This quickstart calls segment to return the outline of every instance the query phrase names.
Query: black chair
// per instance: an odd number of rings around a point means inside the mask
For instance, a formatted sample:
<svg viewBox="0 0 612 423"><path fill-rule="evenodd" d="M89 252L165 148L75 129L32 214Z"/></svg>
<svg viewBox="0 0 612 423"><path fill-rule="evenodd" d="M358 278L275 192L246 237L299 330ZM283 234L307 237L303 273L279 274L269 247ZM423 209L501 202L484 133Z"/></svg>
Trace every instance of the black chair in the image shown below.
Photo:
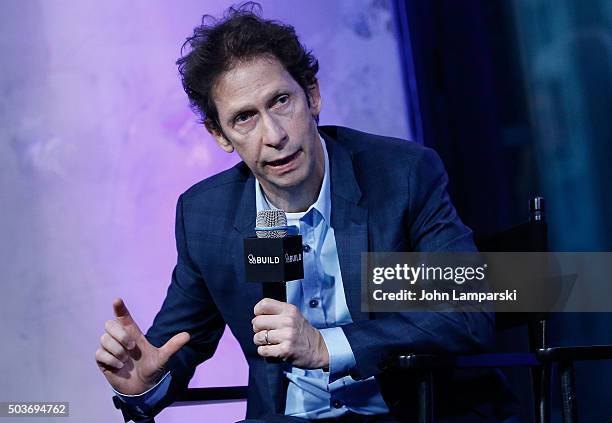
<svg viewBox="0 0 612 423"><path fill-rule="evenodd" d="M418 380L419 423L435 422L434 385L434 372L441 369L458 368L495 368L526 367L530 369L532 381L531 387L535 410L534 416L537 423L550 423L551 377L551 369L553 365L557 366L558 381L561 393L563 422L574 423L578 421L575 382L574 361L612 359L612 345L599 345L568 347L551 347L547 345L546 334L546 320L548 316L544 313L497 313L496 318L496 329L500 331L523 325L528 326L529 352L498 353L455 356L420 355L414 354L399 356L391 366L397 370L406 372ZM530 221L489 237L477 238L476 242L480 251L493 252L548 252L547 229L544 212L543 197L535 197L530 202Z"/></svg>

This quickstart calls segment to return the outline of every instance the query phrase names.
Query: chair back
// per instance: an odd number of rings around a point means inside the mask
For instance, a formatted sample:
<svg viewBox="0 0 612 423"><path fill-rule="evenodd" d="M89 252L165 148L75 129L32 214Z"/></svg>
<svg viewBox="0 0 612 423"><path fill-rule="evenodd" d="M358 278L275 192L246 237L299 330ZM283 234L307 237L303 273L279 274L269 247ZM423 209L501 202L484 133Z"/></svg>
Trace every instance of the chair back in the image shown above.
<svg viewBox="0 0 612 423"><path fill-rule="evenodd" d="M490 235L481 237L477 236L475 241L479 251L486 252L548 252L547 225L544 210L544 197L537 196L529 200L529 220L524 223L514 226L506 230ZM529 329L530 349L541 348L545 346L545 313L516 313L506 312L496 314L496 326L499 331L528 324Z"/></svg>

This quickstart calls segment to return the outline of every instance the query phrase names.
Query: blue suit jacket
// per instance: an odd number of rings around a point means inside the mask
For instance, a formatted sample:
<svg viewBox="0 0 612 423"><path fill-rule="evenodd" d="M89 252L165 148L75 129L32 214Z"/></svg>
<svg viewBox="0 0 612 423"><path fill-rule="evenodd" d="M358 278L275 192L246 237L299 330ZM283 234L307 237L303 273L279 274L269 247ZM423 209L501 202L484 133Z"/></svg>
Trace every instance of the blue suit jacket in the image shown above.
<svg viewBox="0 0 612 423"><path fill-rule="evenodd" d="M334 229L346 298L353 322L342 327L357 359L352 374L355 379L376 376L384 398L393 414L410 421L416 409L416 387L410 378L385 372L384 359L394 352L434 353L439 352L473 352L483 350L492 340L495 318L489 313L365 313L360 310L360 253L366 251L475 251L471 231L460 222L446 192L447 177L440 159L433 151L414 143L372 135L341 127L319 127L329 152L331 185L331 225ZM175 395L187 386L196 366L213 355L226 323L240 344L249 365L247 418L257 418L269 413L283 413L287 383L282 364L267 363L256 353L251 323L254 305L262 298L261 284L246 283L243 266L243 238L252 235L256 216L254 177L243 162L195 185L179 197L176 220L176 235L178 259L165 300L146 336L153 344L160 346L176 333L188 330L192 340L170 360L167 367L173 374L171 389L155 412L172 402ZM510 404L507 390L498 373L492 371L478 372L447 373L437 378L439 414L440 420L500 421ZM483 420L474 420L470 416L480 416Z"/></svg>

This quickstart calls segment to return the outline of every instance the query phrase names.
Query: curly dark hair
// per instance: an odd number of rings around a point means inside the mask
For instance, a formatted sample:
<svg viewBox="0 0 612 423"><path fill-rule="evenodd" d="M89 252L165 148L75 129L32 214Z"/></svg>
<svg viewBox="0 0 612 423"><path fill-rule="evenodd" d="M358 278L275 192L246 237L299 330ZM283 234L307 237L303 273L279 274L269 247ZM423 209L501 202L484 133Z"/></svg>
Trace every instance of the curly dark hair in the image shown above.
<svg viewBox="0 0 612 423"><path fill-rule="evenodd" d="M183 87L188 96L192 110L200 117L200 122L205 124L208 128L222 132L215 103L212 97L212 90L217 78L226 71L230 70L238 63L250 60L260 55L272 55L282 64L287 71L304 90L308 99L308 87L315 83L318 69L318 60L300 42L293 27L276 21L263 19L260 15L262 6L254 2L247 2L237 6L231 6L220 20L208 15L204 15L201 24L194 29L193 35L186 40L181 49L181 56L176 62L180 73ZM182 53L188 45L190 49L186 55Z"/></svg>

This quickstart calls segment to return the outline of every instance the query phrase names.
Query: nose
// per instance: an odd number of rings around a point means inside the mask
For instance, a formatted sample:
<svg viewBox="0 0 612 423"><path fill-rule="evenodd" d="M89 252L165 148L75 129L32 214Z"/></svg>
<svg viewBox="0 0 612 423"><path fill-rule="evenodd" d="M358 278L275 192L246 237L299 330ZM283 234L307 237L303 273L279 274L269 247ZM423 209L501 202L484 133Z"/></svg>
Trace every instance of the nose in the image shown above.
<svg viewBox="0 0 612 423"><path fill-rule="evenodd" d="M275 116L271 115L263 115L262 124L263 122L263 128L262 135L265 146L266 145L276 149L282 148L288 138L287 133L282 125Z"/></svg>

